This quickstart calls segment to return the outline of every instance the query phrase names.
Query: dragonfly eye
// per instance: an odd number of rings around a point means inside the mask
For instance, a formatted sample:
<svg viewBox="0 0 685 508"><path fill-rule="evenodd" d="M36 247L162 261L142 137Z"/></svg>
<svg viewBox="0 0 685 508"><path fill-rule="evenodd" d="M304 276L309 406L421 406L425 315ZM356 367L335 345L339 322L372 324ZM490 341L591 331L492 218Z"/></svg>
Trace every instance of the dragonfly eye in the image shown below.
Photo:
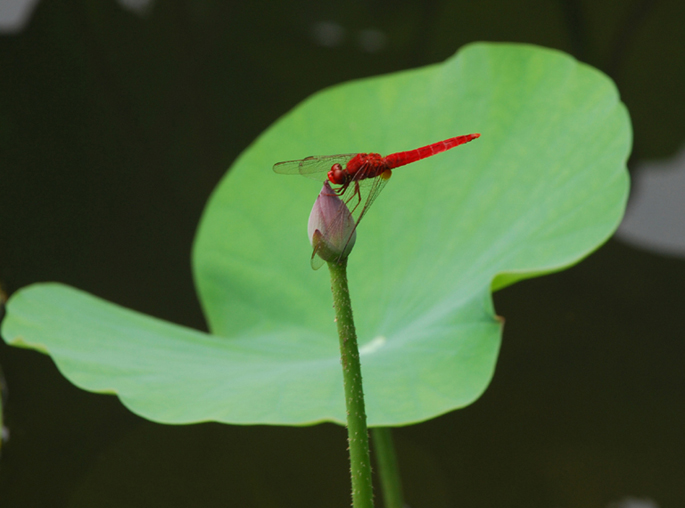
<svg viewBox="0 0 685 508"><path fill-rule="evenodd" d="M346 179L345 174L342 167L340 163L336 163L332 165L330 170L327 175L330 182L334 184L344 184Z"/></svg>

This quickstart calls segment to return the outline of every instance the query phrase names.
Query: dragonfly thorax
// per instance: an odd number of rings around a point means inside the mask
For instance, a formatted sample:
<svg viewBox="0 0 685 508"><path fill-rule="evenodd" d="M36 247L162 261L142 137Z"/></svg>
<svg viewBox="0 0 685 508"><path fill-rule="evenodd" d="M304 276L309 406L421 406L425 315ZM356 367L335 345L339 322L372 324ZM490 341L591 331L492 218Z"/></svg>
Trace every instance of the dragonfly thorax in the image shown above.
<svg viewBox="0 0 685 508"><path fill-rule="evenodd" d="M380 154L374 153L359 153L349 160L344 168L340 163L333 164L327 175L330 182L334 184L342 185L346 185L353 181L357 181L378 176L384 173L389 168L384 158Z"/></svg>

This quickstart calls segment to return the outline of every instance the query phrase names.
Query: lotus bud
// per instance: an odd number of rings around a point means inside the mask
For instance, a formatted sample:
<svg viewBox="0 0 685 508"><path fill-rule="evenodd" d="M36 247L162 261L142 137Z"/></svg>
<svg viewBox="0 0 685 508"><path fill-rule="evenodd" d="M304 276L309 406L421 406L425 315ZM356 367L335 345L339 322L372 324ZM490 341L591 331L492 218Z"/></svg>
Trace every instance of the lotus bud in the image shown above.
<svg viewBox="0 0 685 508"><path fill-rule="evenodd" d="M314 253L326 261L336 261L349 255L356 241L355 220L348 208L326 181L312 208L308 223L308 235L311 243L314 248Z"/></svg>

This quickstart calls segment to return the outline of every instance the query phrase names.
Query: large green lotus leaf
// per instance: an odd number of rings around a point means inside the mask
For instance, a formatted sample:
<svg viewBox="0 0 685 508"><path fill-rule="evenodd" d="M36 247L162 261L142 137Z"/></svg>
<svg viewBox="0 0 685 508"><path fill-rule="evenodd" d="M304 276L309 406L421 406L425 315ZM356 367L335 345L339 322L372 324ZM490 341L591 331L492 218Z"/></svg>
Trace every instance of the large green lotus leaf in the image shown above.
<svg viewBox="0 0 685 508"><path fill-rule="evenodd" d="M137 314L62 285L37 285L21 291L11 299L3 329L5 340L49 352L66 376L84 389L116 393L134 412L156 421L183 423L210 420L232 423L306 424L325 420L346 421L335 326L327 273L310 269L306 222L321 185L303 178L273 174L273 163L307 156L372 151L384 154L409 149L457 135L479 131L481 139L397 170L358 229L357 243L349 261L350 288L361 349L367 408L370 425L399 425L424 420L471 403L484 391L494 372L502 329L493 309L490 290L572 265L593 250L615 230L623 213L629 184L625 164L631 144L630 120L612 82L601 73L560 52L522 45L472 44L443 64L338 86L314 95L270 128L242 154L213 194L204 214L194 246L193 265L199 293L213 336Z"/></svg>

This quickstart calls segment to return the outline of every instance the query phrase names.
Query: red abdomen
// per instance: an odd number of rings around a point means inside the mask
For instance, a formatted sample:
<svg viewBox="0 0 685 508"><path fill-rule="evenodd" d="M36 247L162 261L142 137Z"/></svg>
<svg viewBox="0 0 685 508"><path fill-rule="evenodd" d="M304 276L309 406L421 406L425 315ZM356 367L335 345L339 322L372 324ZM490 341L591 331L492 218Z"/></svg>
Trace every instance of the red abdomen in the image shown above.
<svg viewBox="0 0 685 508"><path fill-rule="evenodd" d="M479 137L481 134L475 133L467 135L458 136L413 150L391 154L384 158L388 168L391 169L411 163L431 156L445 151L468 142Z"/></svg>

